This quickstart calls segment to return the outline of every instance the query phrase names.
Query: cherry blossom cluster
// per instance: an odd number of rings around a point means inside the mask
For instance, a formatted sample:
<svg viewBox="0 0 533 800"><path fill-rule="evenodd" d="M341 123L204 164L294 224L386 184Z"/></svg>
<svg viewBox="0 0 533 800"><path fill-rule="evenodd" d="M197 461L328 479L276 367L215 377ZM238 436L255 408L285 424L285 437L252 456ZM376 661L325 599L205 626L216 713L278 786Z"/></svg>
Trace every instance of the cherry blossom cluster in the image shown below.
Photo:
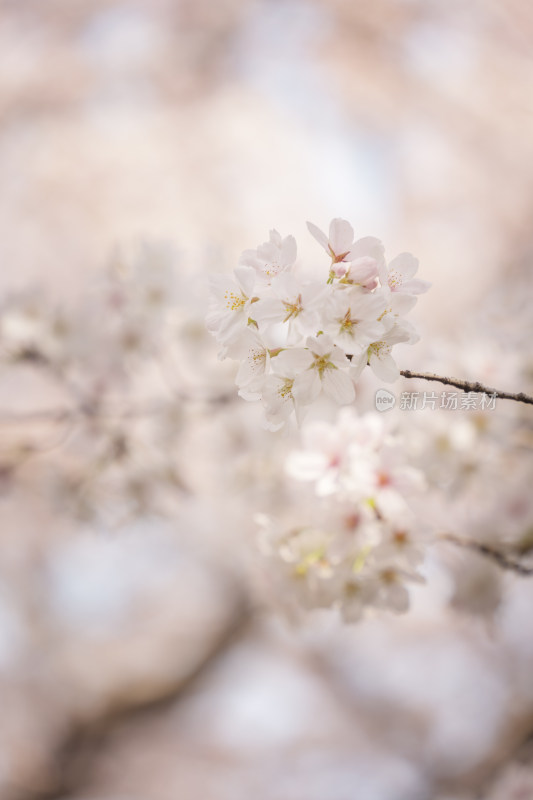
<svg viewBox="0 0 533 800"><path fill-rule="evenodd" d="M320 422L305 423L302 430L303 449L289 454L285 471L295 480L312 484L312 493L292 508L293 519L282 521L259 514L262 549L278 565L269 574L277 577L276 596L290 597L289 605L307 608L339 608L345 621L354 621L369 609L387 609L400 613L409 608L408 584L423 581L419 568L424 559L426 532L415 511L417 499L426 491L423 473L407 464L404 445L400 436L388 432L382 416L374 413L359 417L350 409L342 409L335 424Z"/></svg>
<svg viewBox="0 0 533 800"><path fill-rule="evenodd" d="M402 253L387 264L382 243L372 236L354 241L354 230L348 221L334 218L329 227L329 237L310 222L307 228L331 259L324 280L301 279L296 266L297 246L293 236L282 237L276 230L271 230L269 241L255 249L243 251L233 278L218 276L212 277L212 302L207 318L207 327L221 345L220 358L230 357L241 362L236 379L240 396L248 400L262 400L267 427L273 431L281 428L293 412L300 423L309 405L322 393L342 405L354 402L356 382L367 364L381 380L392 382L399 377L399 370L392 356L392 348L399 343L414 343L420 338L405 316L415 305L418 295L428 290L430 284L415 277L419 263L410 253Z"/></svg>

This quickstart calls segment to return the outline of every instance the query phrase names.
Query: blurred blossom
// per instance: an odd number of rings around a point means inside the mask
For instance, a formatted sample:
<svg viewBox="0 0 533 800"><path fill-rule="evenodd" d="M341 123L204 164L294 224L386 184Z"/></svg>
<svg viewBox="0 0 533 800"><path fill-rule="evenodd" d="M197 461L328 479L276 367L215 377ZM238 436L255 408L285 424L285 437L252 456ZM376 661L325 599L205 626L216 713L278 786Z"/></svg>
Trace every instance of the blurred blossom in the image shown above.
<svg viewBox="0 0 533 800"><path fill-rule="evenodd" d="M50 602L55 614L74 627L81 626L85 632L121 628L129 617L132 607L142 601L142 595L158 586L160 591L175 577L180 565L180 553L172 546L172 540L152 529L148 538L140 525L140 530L125 531L122 537L114 537L103 531L80 532L75 539L62 546L56 554L51 553L49 569Z"/></svg>
<svg viewBox="0 0 533 800"><path fill-rule="evenodd" d="M527 798L533 796L533 771L529 765L513 764L506 768L496 781L493 787L485 796L487 800L527 800Z"/></svg>
<svg viewBox="0 0 533 800"><path fill-rule="evenodd" d="M530 737L533 714L531 613L533 578L502 566L533 567L532 432L530 406L501 400L491 407L441 405L451 387L397 378L405 368L464 378L504 390L532 392L531 321L531 200L533 196L531 10L526 0L499 3L402 0L256 0L132 0L83 2L16 0L0 10L0 282L0 694L0 794L11 800L40 796L300 800L524 800L533 795ZM402 394L428 390L436 391L435 407L401 403ZM378 413L374 397L387 386L397 403ZM209 275L215 275L216 298L209 300ZM219 347L204 326L207 312Z"/></svg>
<svg viewBox="0 0 533 800"><path fill-rule="evenodd" d="M24 621L21 615L17 610L9 593L3 586L0 589L0 670L5 670L9 675L9 671L23 654L26 635Z"/></svg>

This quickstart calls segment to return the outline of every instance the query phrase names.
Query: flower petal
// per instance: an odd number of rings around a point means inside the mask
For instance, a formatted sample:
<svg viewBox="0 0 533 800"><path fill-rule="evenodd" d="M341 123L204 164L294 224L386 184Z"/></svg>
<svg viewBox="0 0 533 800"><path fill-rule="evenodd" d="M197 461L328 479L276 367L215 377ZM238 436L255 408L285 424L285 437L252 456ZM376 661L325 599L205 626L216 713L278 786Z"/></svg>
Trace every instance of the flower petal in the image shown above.
<svg viewBox="0 0 533 800"><path fill-rule="evenodd" d="M349 222L340 218L336 218L330 223L329 232L329 243L333 251L337 256L349 252L353 243L354 233L353 229Z"/></svg>
<svg viewBox="0 0 533 800"><path fill-rule="evenodd" d="M405 278L412 278L418 270L419 262L412 254L405 252L395 257L389 264L389 272L395 271L401 274Z"/></svg>
<svg viewBox="0 0 533 800"><path fill-rule="evenodd" d="M284 350L271 359L271 366L274 373L286 377L293 377L298 373L302 372L308 369L313 361L313 357L307 349L301 348L293 348Z"/></svg>
<svg viewBox="0 0 533 800"><path fill-rule="evenodd" d="M297 255L297 245L294 236L288 235L281 243L281 254L283 263L288 265L292 265L296 259Z"/></svg>
<svg viewBox="0 0 533 800"><path fill-rule="evenodd" d="M384 251L384 247L381 241L374 237L364 237L358 240L351 246L348 260L353 261L364 256L368 256L374 259L378 262L378 266L383 261Z"/></svg>
<svg viewBox="0 0 533 800"><path fill-rule="evenodd" d="M321 382L316 369L309 369L296 376L293 387L292 392L294 398L298 403L308 404L314 401L320 393L321 389Z"/></svg>
<svg viewBox="0 0 533 800"><path fill-rule="evenodd" d="M341 405L352 403L355 398L355 389L352 381L347 371L336 369L327 369L324 373L322 381L322 385L325 393L331 398Z"/></svg>
<svg viewBox="0 0 533 800"><path fill-rule="evenodd" d="M256 272L254 268L249 266L238 266L234 271L235 276L243 292L247 297L251 296L256 280Z"/></svg>
<svg viewBox="0 0 533 800"><path fill-rule="evenodd" d="M403 282L400 290L408 295L416 295L424 293L428 291L431 287L431 283L420 279L411 279Z"/></svg>
<svg viewBox="0 0 533 800"><path fill-rule="evenodd" d="M368 256L364 256L355 259L350 266L350 273L349 278L356 283L364 284L373 278L377 277L378 273L378 262L373 258Z"/></svg>
<svg viewBox="0 0 533 800"><path fill-rule="evenodd" d="M312 223L308 221L307 223L307 227L310 233L323 248L329 253L328 246L329 246L328 237L317 226Z"/></svg>
<svg viewBox="0 0 533 800"><path fill-rule="evenodd" d="M379 358L375 353L371 353L369 361L370 366L378 378L386 382L394 382L399 378L400 374L399 369L391 355L383 355Z"/></svg>

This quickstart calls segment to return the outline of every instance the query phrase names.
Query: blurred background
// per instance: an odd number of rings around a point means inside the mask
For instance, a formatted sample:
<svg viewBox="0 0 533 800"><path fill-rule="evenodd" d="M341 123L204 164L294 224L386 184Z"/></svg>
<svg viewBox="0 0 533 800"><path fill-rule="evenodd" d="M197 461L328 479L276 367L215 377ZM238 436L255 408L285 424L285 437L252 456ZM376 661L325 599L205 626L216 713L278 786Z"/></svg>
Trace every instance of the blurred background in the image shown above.
<svg viewBox="0 0 533 800"><path fill-rule="evenodd" d="M507 575L501 601L498 570L464 567L465 553L453 557L455 589L435 566L433 582L408 616L344 626L329 615L291 625L254 599L253 514L282 490L279 465L288 443L256 431L254 413L207 396L232 389L231 376L202 339L206 273L233 269L241 251L266 240L269 228L296 235L301 261L320 255L304 226L308 218L325 230L332 217L349 218L359 236L378 235L391 256L408 249L421 260L420 276L434 285L413 313L424 339L405 365L500 383L502 389L531 391L530 321L533 190L533 8L527 0L203 0L1 0L0 7L0 277L5 341L19 341L18 358L2 358L0 440L0 794L10 800L37 798L188 800L451 800L533 798L527 734L533 727L533 593L526 580ZM157 419L89 419L86 375L76 375L76 392L84 387L83 422L45 413L73 400L63 373L39 375L37 349L47 340L49 364L61 361L56 347L62 303L104 324L106 307L92 305L104 269L144 243L157 242L156 262L174 259L179 275L168 296L180 311L172 329L181 364L125 378L142 399L164 386L174 400L185 385L202 392L197 405L169 402ZM515 488L524 527L533 520L525 460L532 424L508 409L493 435L498 446L515 443L521 452ZM460 476L480 470L474 501L482 508L501 481L496 464L488 484L472 449L448 466ZM477 447L481 426L456 438L458 451ZM113 366L95 368L104 384ZM96 353L108 346L94 337Z"/></svg>

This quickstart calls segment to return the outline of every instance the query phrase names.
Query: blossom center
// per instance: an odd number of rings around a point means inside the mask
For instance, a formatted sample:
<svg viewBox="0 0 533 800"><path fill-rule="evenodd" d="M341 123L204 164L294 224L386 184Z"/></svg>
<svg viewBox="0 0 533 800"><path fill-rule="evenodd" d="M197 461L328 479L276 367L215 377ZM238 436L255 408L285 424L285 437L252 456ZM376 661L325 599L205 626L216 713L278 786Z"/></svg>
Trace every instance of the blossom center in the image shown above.
<svg viewBox="0 0 533 800"><path fill-rule="evenodd" d="M336 369L335 365L329 360L330 354L328 354L321 356L314 354L314 361L311 367L317 370L322 379L324 372L328 369Z"/></svg>
<svg viewBox="0 0 533 800"><path fill-rule="evenodd" d="M361 321L350 317L351 309L348 309L345 315L339 320L340 324L340 332L344 332L349 334L353 334L353 327L357 325Z"/></svg>
<svg viewBox="0 0 533 800"><path fill-rule="evenodd" d="M390 354L392 348L390 344L383 340L373 343L369 347L369 354L374 354L377 358L382 358Z"/></svg>
<svg viewBox="0 0 533 800"><path fill-rule="evenodd" d="M302 302L302 297L300 293L293 304L286 301L283 301L286 311L286 315L283 321L286 322L292 317L296 317L303 309Z"/></svg>
<svg viewBox="0 0 533 800"><path fill-rule="evenodd" d="M270 278L278 275L282 268L281 265L273 263L265 263L264 268L265 275Z"/></svg>
<svg viewBox="0 0 533 800"><path fill-rule="evenodd" d="M256 349L250 351L248 355L248 360L252 368L256 369L262 367L266 362L266 350Z"/></svg>
<svg viewBox="0 0 533 800"><path fill-rule="evenodd" d="M408 543L408 535L406 531L401 530L395 532L393 536L394 541L396 545L403 546Z"/></svg>
<svg viewBox="0 0 533 800"><path fill-rule="evenodd" d="M396 271L391 271L388 277L388 283L391 288L396 287L401 285L403 281L402 275Z"/></svg>
<svg viewBox="0 0 533 800"><path fill-rule="evenodd" d="M292 399L292 388L294 383L294 379L285 379L283 383L278 390L278 394L282 400L286 401L287 400Z"/></svg>
<svg viewBox="0 0 533 800"><path fill-rule="evenodd" d="M396 572L393 568L389 568L381 571L380 576L382 580L385 584L391 584L396 582L398 577Z"/></svg>
<svg viewBox="0 0 533 800"><path fill-rule="evenodd" d="M335 253L331 246L332 245L328 245L329 253L332 259L332 263L336 264L342 262L348 255L350 251L348 251L338 254Z"/></svg>
<svg viewBox="0 0 533 800"><path fill-rule="evenodd" d="M244 306L248 298L244 294L239 295L231 290L227 290L224 294L224 298L225 304L227 309L234 311Z"/></svg>

